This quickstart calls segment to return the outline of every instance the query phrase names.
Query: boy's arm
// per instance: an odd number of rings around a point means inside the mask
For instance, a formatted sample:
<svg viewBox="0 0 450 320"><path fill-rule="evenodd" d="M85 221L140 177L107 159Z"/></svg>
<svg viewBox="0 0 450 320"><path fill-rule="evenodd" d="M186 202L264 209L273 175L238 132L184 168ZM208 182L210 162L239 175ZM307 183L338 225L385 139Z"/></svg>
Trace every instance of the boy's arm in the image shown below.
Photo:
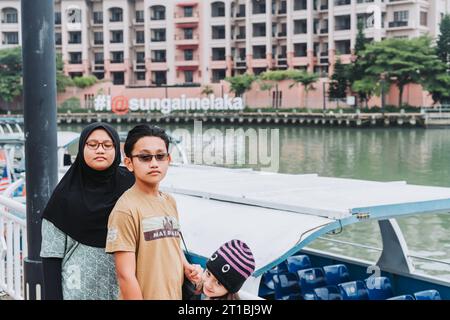
<svg viewBox="0 0 450 320"><path fill-rule="evenodd" d="M138 282L136 276L136 258L134 252L128 252L120 251L114 253L116 269L117 276L120 289L123 300L143 300L143 296Z"/></svg>

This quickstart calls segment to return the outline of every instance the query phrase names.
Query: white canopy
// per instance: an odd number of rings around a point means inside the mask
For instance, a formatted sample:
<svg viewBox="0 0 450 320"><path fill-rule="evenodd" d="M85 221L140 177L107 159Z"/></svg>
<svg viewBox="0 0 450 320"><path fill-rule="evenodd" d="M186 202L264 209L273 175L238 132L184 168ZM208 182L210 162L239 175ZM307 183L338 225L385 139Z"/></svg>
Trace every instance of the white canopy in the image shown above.
<svg viewBox="0 0 450 320"><path fill-rule="evenodd" d="M187 166L172 166L161 185L162 189L171 193L176 198L183 232L190 252L207 258L223 243L232 239L239 239L247 242L254 253L256 262L256 270L266 269L307 244L306 237L311 236L308 241L342 225L358 222L355 213L366 212L370 213L370 218L381 219L408 214L415 214L425 212L448 212L450 208L450 188L432 187L409 185L404 182L379 182L350 179L320 177L314 174L302 175L275 174L253 171L189 165Z"/></svg>

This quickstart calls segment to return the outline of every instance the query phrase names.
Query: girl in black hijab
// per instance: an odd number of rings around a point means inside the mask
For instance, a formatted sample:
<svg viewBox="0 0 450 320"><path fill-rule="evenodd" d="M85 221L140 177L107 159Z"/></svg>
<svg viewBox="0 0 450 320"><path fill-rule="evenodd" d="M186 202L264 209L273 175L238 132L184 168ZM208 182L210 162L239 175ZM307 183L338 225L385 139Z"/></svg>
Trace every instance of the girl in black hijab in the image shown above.
<svg viewBox="0 0 450 320"><path fill-rule="evenodd" d="M134 184L134 176L124 167L118 167L121 161L120 140L116 130L109 125L102 123L95 123L86 127L81 133L77 158L55 189L43 213L42 230L42 241L41 256L43 261L44 279L44 299L115 299L119 296L113 257L105 253L104 249L106 243L108 218L111 211L119 197Z"/></svg>

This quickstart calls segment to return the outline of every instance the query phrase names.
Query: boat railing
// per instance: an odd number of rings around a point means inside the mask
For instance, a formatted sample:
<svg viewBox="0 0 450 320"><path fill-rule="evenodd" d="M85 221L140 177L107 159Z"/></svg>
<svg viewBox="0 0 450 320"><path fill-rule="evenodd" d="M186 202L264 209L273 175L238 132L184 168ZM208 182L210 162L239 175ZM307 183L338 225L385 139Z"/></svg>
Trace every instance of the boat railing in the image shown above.
<svg viewBox="0 0 450 320"><path fill-rule="evenodd" d="M24 297L23 270L23 262L27 252L27 245L26 220L19 216L25 216L26 212L26 208L24 204L18 201L0 194L0 290L5 292L14 299L23 301Z"/></svg>
<svg viewBox="0 0 450 320"><path fill-rule="evenodd" d="M361 244L343 240L332 239L328 237L318 237L318 239L326 241L343 245L347 245L363 249L365 249L373 251L382 252L383 250L382 248L371 246ZM444 265L450 266L450 262L438 259L425 257L420 255L412 254L408 254L408 257L414 259L438 263Z"/></svg>

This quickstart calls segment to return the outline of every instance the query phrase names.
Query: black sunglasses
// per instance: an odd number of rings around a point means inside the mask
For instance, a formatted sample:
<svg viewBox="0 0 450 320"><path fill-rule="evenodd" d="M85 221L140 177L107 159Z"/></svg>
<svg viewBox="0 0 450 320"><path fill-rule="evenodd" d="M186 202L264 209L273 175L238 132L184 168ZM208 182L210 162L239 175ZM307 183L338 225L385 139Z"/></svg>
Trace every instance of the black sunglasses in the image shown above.
<svg viewBox="0 0 450 320"><path fill-rule="evenodd" d="M158 154L154 154L156 155L148 154L141 154L131 155L131 158L135 158L134 157L138 158L140 162L151 162L153 159L154 158L158 161L160 162L165 161L168 159L169 155L168 153L162 153Z"/></svg>

